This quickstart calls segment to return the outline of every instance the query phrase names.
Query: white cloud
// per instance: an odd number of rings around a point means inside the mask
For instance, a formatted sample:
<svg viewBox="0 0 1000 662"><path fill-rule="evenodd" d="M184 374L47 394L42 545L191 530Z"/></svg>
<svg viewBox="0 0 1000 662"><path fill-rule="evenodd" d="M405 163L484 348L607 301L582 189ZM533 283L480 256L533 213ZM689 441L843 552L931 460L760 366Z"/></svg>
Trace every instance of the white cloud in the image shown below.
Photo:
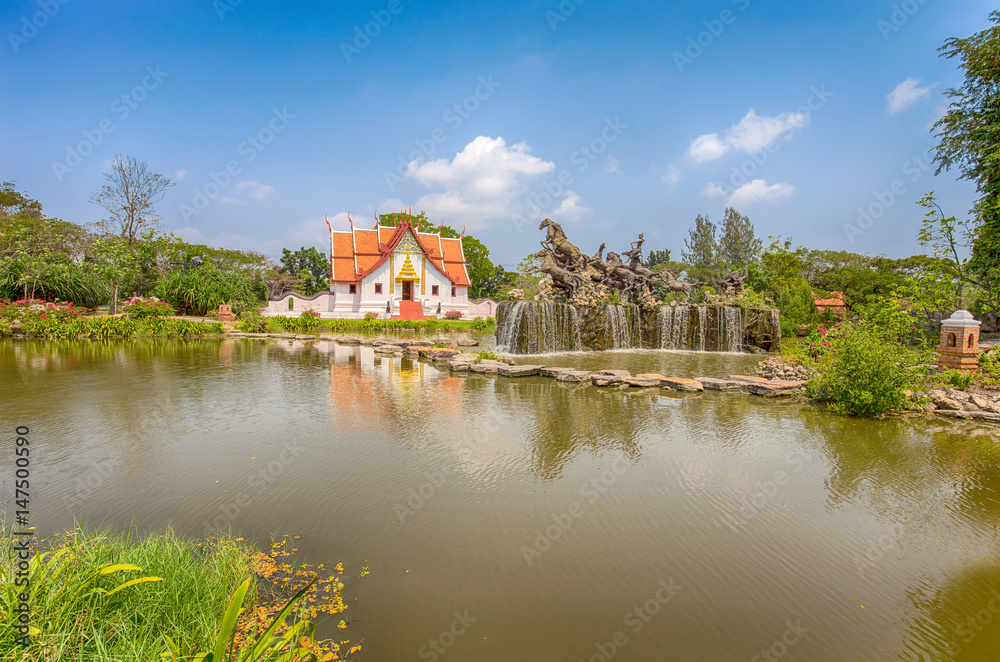
<svg viewBox="0 0 1000 662"><path fill-rule="evenodd" d="M523 180L555 170L555 164L531 155L529 146L523 142L508 146L502 137L478 136L464 147L452 160L440 159L421 164L417 161L410 162L406 175L429 188L441 187L445 190L426 194L417 200L413 207L427 212L433 222L441 221L454 227L465 225L471 230L483 229L490 219L508 216L516 210L516 202L527 189Z"/></svg>
<svg viewBox="0 0 1000 662"><path fill-rule="evenodd" d="M758 116L754 109L750 109L740 122L731 126L721 138L718 133L704 134L692 140L687 153L699 164L716 159L732 149L738 149L749 153L766 148L780 138L806 125L810 119L806 113L783 113L776 116Z"/></svg>
<svg viewBox="0 0 1000 662"><path fill-rule="evenodd" d="M727 133L727 144L747 152L757 151L765 148L782 136L805 126L809 120L808 115L804 113L785 113L771 117L758 115L751 108L740 123L730 128Z"/></svg>
<svg viewBox="0 0 1000 662"><path fill-rule="evenodd" d="M188 173L184 170L179 170L174 173L174 178L179 181L184 179Z"/></svg>
<svg viewBox="0 0 1000 662"><path fill-rule="evenodd" d="M718 185L713 183L709 183L706 188L699 194L706 197L717 197L721 198L726 196L726 191L722 187Z"/></svg>
<svg viewBox="0 0 1000 662"><path fill-rule="evenodd" d="M566 197L562 200L558 208L551 212L550 217L572 221L579 221L582 215L591 211L589 208L580 205L581 196L572 190L567 190L565 194Z"/></svg>
<svg viewBox="0 0 1000 662"><path fill-rule="evenodd" d="M692 140L688 151L689 155L699 163L710 161L720 157L728 150L728 147L719 137L717 133L702 135Z"/></svg>
<svg viewBox="0 0 1000 662"><path fill-rule="evenodd" d="M248 196L257 201L262 201L274 191L274 187L270 185L251 181L243 181L235 184L235 190L244 190L249 189Z"/></svg>
<svg viewBox="0 0 1000 662"><path fill-rule="evenodd" d="M325 252L329 252L330 234L323 216L311 219L306 219L295 225L288 228L286 232L287 236L293 243L306 246L310 245L321 247ZM345 226L347 224L346 212L343 216ZM331 225L335 224L334 219L339 215L335 215L331 220ZM338 225L333 225L337 229L341 229Z"/></svg>
<svg viewBox="0 0 1000 662"><path fill-rule="evenodd" d="M187 243L203 243L205 239L204 234L195 228L185 227L173 231L173 233Z"/></svg>
<svg viewBox="0 0 1000 662"><path fill-rule="evenodd" d="M789 196L796 190L792 185L785 183L777 183L769 186L764 179L755 179L741 186L732 193L727 202L729 206L742 208L763 200L775 200Z"/></svg>
<svg viewBox="0 0 1000 662"><path fill-rule="evenodd" d="M620 164L618 160L613 157L609 155L604 168L604 172L609 173L613 173L622 174L619 168Z"/></svg>
<svg viewBox="0 0 1000 662"><path fill-rule="evenodd" d="M680 182L682 178L682 172L677 166L671 165L663 176L662 180L671 184L676 184Z"/></svg>
<svg viewBox="0 0 1000 662"><path fill-rule="evenodd" d="M890 115L906 110L922 99L929 98L930 92L934 85L929 85L925 87L918 87L920 79L908 78L897 85L892 92L887 95L888 103L888 111Z"/></svg>

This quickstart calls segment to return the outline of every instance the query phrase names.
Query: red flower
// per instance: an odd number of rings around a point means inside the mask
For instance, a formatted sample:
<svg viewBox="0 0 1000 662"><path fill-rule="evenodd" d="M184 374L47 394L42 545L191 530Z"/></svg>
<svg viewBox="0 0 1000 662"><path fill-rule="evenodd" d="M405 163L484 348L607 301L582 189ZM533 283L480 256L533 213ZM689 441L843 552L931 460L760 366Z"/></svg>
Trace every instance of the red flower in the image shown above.
<svg viewBox="0 0 1000 662"><path fill-rule="evenodd" d="M822 344L824 347L828 347L832 344L823 340Z"/></svg>
<svg viewBox="0 0 1000 662"><path fill-rule="evenodd" d="M827 330L825 329L826 328L820 327L817 329L820 334L824 336L827 335Z"/></svg>

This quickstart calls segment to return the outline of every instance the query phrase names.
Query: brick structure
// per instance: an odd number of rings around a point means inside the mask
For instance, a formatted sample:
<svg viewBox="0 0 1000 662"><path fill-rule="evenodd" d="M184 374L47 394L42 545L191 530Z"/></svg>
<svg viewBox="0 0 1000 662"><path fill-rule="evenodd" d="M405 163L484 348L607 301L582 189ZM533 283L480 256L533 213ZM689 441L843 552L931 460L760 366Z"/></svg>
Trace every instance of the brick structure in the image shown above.
<svg viewBox="0 0 1000 662"><path fill-rule="evenodd" d="M958 310L949 318L942 321L940 341L937 351L939 356L938 363L939 370L956 369L966 372L974 372L978 370L979 340L981 322L975 320L970 312L966 310Z"/></svg>
<svg viewBox="0 0 1000 662"><path fill-rule="evenodd" d="M219 306L218 316L219 322L233 322L235 318L232 312L231 305L224 304Z"/></svg>

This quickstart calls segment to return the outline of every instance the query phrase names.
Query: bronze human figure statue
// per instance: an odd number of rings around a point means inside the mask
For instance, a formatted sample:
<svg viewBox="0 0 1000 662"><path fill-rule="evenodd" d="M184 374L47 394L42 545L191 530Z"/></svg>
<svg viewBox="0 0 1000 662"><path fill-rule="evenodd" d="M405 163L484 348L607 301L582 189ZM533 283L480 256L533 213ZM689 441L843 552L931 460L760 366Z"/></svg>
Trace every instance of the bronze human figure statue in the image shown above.
<svg viewBox="0 0 1000 662"><path fill-rule="evenodd" d="M645 306L659 304L663 290L685 292L685 303L696 288L708 283L681 283L668 271L654 272L642 263L643 233L630 244L631 248L621 254L609 252L604 256L606 246L603 242L593 256L584 255L578 247L569 241L560 224L546 218L539 225L539 230L546 230L546 237L541 243L542 249L533 255L542 259L542 264L531 269L529 273L545 273L552 281L540 296L547 297L549 292L562 292L577 305L593 305L593 302L605 300L609 290L628 295L633 302L640 302Z"/></svg>

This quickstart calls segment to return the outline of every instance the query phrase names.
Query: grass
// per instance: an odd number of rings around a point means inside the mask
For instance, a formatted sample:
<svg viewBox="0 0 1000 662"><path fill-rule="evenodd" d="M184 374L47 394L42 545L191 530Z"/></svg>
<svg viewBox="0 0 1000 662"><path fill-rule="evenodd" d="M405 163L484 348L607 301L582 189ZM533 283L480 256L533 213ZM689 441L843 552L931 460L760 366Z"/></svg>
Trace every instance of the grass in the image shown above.
<svg viewBox="0 0 1000 662"><path fill-rule="evenodd" d="M231 597L244 582L250 582L234 645L237 649L250 645L288 600L290 594L303 588L315 573L307 566L291 567L284 558L290 555L287 537L263 554L241 539L227 536L198 540L181 537L168 528L160 532L143 534L132 528L119 532L79 528L45 540L32 563L31 625L38 629L26 650L15 640L19 636L11 621L12 608L18 604L13 582L16 565L11 546L6 544L0 560L0 660L158 660L167 647L166 636L189 652L207 652L215 645L222 616ZM309 589L314 599L303 601L298 620L346 610L341 598L340 565L336 573L317 567L326 576ZM340 659L337 642L311 642L320 659ZM0 522L0 531L5 539L10 527ZM131 580L146 578L145 582L129 584Z"/></svg>

